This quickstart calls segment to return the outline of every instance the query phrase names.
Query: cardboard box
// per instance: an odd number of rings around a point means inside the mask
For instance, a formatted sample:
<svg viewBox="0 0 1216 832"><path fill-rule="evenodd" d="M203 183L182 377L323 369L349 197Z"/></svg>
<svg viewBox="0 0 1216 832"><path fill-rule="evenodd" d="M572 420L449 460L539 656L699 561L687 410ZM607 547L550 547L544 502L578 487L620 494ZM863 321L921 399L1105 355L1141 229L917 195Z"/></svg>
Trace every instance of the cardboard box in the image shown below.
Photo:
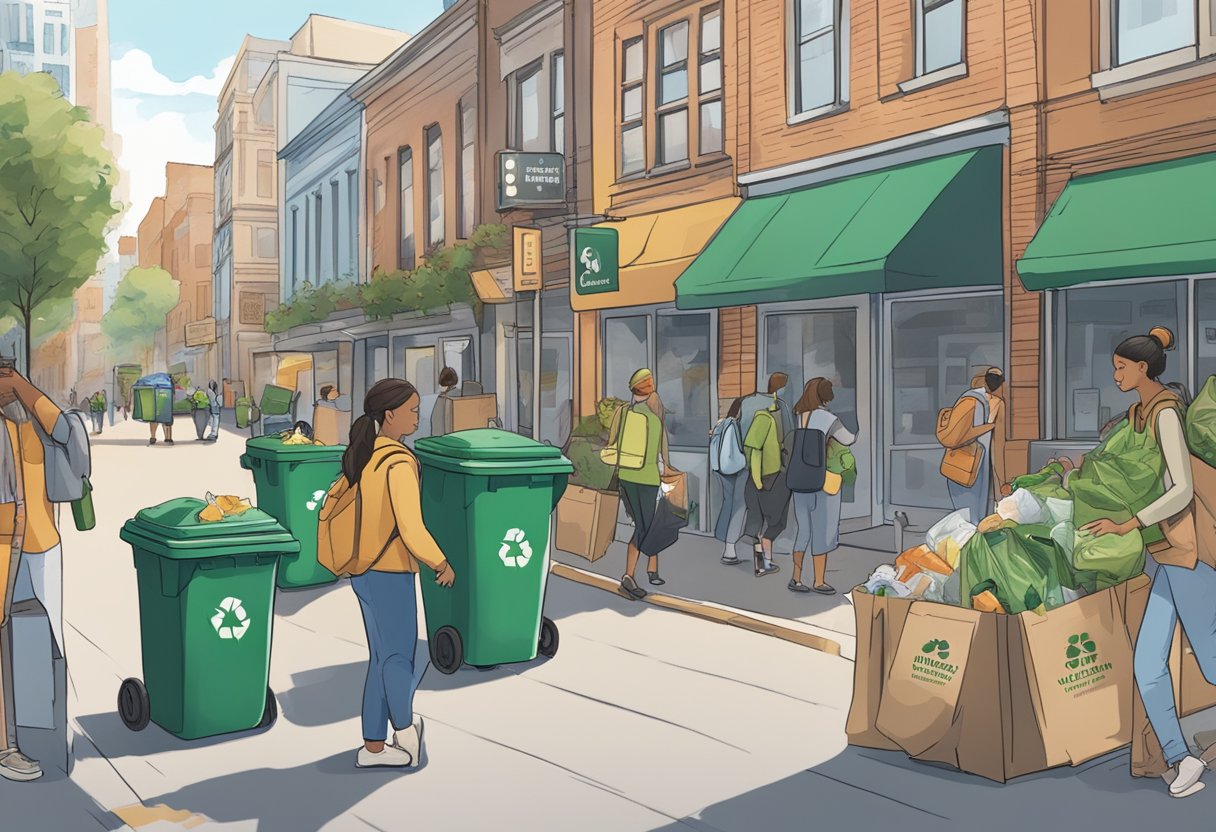
<svg viewBox="0 0 1216 832"><path fill-rule="evenodd" d="M314 438L328 445L344 445L348 443L351 423L351 412L339 411L336 407L321 405L315 405L313 412L313 424Z"/></svg>
<svg viewBox="0 0 1216 832"><path fill-rule="evenodd" d="M473 396L462 396L449 399L441 399L440 402L446 402L450 410L448 423L452 432L475 429L486 429L491 421L497 418L497 401L495 396L490 394Z"/></svg>
<svg viewBox="0 0 1216 832"><path fill-rule="evenodd" d="M1060 765L1077 765L1127 744L1131 740L1133 695L1132 652L1125 612L1126 588L1101 591L1039 616L1031 612L1010 616L899 598L879 598L859 591L853 594L858 633L854 696L846 727L850 744L889 750L901 749L915 759L946 764L999 782Z"/></svg>
<svg viewBox="0 0 1216 832"><path fill-rule="evenodd" d="M556 526L555 545L559 550L577 555L593 562L604 556L613 540L619 508L619 493L610 491L600 491L570 484L559 502L556 511Z"/></svg>

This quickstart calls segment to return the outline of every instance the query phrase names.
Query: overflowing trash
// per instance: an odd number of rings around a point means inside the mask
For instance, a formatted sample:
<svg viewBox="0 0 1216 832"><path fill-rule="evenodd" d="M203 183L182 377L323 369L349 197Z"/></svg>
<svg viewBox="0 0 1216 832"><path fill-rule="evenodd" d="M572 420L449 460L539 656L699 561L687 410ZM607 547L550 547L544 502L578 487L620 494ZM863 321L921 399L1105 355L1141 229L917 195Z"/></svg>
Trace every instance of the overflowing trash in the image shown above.
<svg viewBox="0 0 1216 832"><path fill-rule="evenodd" d="M321 446L327 444L320 440L314 438L311 426L305 422L297 422L293 427L277 434L278 438L286 445L298 445Z"/></svg>
<svg viewBox="0 0 1216 832"><path fill-rule="evenodd" d="M209 492L205 496L207 504L198 514L198 519L203 523L220 522L230 517L239 516L253 507L249 499L228 495L216 496Z"/></svg>

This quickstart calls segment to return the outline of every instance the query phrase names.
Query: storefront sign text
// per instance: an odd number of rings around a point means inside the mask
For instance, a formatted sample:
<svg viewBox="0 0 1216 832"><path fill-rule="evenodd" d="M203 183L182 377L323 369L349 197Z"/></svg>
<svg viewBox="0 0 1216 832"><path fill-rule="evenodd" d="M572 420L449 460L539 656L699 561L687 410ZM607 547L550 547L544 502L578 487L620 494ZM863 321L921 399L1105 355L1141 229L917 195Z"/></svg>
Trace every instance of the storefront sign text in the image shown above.
<svg viewBox="0 0 1216 832"><path fill-rule="evenodd" d="M577 295L587 295L619 291L618 232L612 228L577 228L572 232L571 257L571 281Z"/></svg>

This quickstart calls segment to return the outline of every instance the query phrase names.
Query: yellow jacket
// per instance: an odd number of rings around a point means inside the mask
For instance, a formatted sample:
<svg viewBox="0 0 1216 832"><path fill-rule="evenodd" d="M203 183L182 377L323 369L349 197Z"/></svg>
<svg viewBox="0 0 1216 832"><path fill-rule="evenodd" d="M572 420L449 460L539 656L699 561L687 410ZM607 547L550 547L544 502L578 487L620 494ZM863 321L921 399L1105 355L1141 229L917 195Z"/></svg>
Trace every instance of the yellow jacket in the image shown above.
<svg viewBox="0 0 1216 832"><path fill-rule="evenodd" d="M416 457L402 443L383 437L377 437L372 459L361 474L359 486L362 503L362 518L361 541L374 542L377 549L393 535L394 526L399 532L374 567L374 571L400 573L418 573L419 562L438 572L447 561L422 520L419 467ZM400 460L380 465L387 453L403 453Z"/></svg>
<svg viewBox="0 0 1216 832"><path fill-rule="evenodd" d="M10 444L14 451L19 447L22 459L18 471L23 478L26 513L23 550L27 553L43 553L59 545L60 539L56 525L54 509L47 496L45 482L45 462L43 445L32 421L19 424L3 419L10 436ZM52 434L62 411L46 396L41 396L35 404L33 416L47 435ZM12 536L15 530L11 512L0 512L0 542Z"/></svg>

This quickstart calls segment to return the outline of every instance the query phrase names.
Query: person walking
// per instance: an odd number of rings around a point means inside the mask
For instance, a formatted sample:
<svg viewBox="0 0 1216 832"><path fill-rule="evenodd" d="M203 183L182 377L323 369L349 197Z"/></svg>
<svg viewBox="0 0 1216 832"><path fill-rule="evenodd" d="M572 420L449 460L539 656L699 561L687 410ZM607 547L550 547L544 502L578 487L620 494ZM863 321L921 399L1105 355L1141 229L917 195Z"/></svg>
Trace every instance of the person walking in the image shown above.
<svg viewBox="0 0 1216 832"><path fill-rule="evenodd" d="M793 574L788 585L790 591L798 593L814 592L825 595L834 595L837 591L826 582L827 556L839 546L839 529L842 498L837 480L834 494L829 484L816 492L793 492L792 497L797 532L793 554ZM803 394L793 408L799 428L820 432L825 440L825 466L827 446L833 441L847 447L856 443L856 438L826 406L835 399L832 381L818 376L806 383ZM813 580L809 587L801 582L806 551L812 552Z"/></svg>
<svg viewBox="0 0 1216 832"><path fill-rule="evenodd" d="M1198 545L1184 553L1169 546L1167 540L1163 546L1154 546L1150 553L1155 566L1150 593L1134 649L1133 673L1149 721L1162 747L1171 797L1187 797L1204 788L1200 779L1207 767L1191 753L1181 729L1169 664L1175 632L1179 621L1207 683L1216 683L1216 618L1212 611L1212 600L1216 595L1216 553ZM1128 425L1139 434L1148 434L1162 454L1165 467L1162 495L1124 523L1102 518L1086 524L1080 531L1095 535L1113 534L1125 535L1136 529L1149 529L1186 511L1196 496L1183 418L1184 402L1180 396L1160 381L1167 364L1166 352L1175 346L1174 334L1166 327L1155 327L1148 335L1128 337L1115 348L1113 356L1114 380L1121 391L1137 393L1137 400L1128 411Z"/></svg>
<svg viewBox="0 0 1216 832"><path fill-rule="evenodd" d="M420 563L434 572L437 584L451 588L456 574L422 519L419 462L402 440L418 431L420 397L414 385L402 379L385 379L375 384L364 397L364 412L351 427L349 445L342 458L342 476L352 487L358 487L361 504L361 535L368 535L384 548L369 570L350 579L361 608L369 650L369 661L362 706L363 747L357 752L356 767L414 768L420 764L424 747L424 720L412 710L416 689L415 666L418 613L415 588ZM394 731L392 743L387 740L390 722Z"/></svg>
<svg viewBox="0 0 1216 832"><path fill-rule="evenodd" d="M753 540L754 575L759 577L780 572L780 567L772 561L773 545L787 525L790 494L785 477L786 437L792 435L792 430L787 430L781 402L775 392L769 398L769 406L755 413L744 439L748 475L745 485L746 520L743 534ZM770 389L775 384L770 379Z"/></svg>
<svg viewBox="0 0 1216 832"><path fill-rule="evenodd" d="M452 404L452 399L461 395L457 389L459 382L458 374L452 367L444 367L440 373L438 381L442 391L435 401L430 418L430 436L442 436L451 432L450 411Z"/></svg>
<svg viewBox="0 0 1216 832"><path fill-rule="evenodd" d="M69 398L69 405L71 409L76 409L78 401L77 391L75 387L70 389Z"/></svg>
<svg viewBox="0 0 1216 832"><path fill-rule="evenodd" d="M219 429L222 411L222 402L217 381L210 380L206 393L208 404L208 429L209 433L206 437L206 441L217 441L219 437Z"/></svg>
<svg viewBox="0 0 1216 832"><path fill-rule="evenodd" d="M791 409L780 394L788 384L788 374L781 372L775 372L770 375L767 385L767 392L756 392L743 399L739 418L742 431L745 437L757 413L773 408L775 402L780 418L780 427L783 435L793 430L794 421Z"/></svg>
<svg viewBox="0 0 1216 832"><path fill-rule="evenodd" d="M1005 471L1005 450L1006 436L1004 402L999 393L1004 383L1004 374L999 368L990 367L972 378L970 388L961 395L953 407L940 416L936 436L946 448L941 469L955 511L967 510L970 523L977 525L992 512L994 481L1003 496L1011 493Z"/></svg>
<svg viewBox="0 0 1216 832"><path fill-rule="evenodd" d="M89 405L90 415L93 427L93 433L97 435L101 435L104 428L104 419L106 407L106 401L104 391L97 391L88 401Z"/></svg>
<svg viewBox="0 0 1216 832"><path fill-rule="evenodd" d="M663 474L670 468L668 441L663 415L663 406L656 392L655 381L651 370L643 368L635 372L629 380L631 401L617 409L609 434L609 445L619 450L624 442L634 440L629 434L643 424L645 432L644 454L639 467L620 466L617 473L621 500L634 527L634 533L628 543L626 569L619 589L630 599L642 599L648 594L637 583L634 575L640 556L640 546L654 520ZM649 583L657 587L666 584L658 572L658 556L649 556L647 567ZM641 420L626 417L635 413Z"/></svg>
<svg viewBox="0 0 1216 832"><path fill-rule="evenodd" d="M715 425L710 434L710 465L722 495L722 503L718 513L714 534L716 539L724 544L721 562L725 565L737 565L742 563L735 551L735 546L742 534L744 518L744 493L747 474L747 460L744 452L740 416L744 399L738 398L733 401L724 417Z"/></svg>

